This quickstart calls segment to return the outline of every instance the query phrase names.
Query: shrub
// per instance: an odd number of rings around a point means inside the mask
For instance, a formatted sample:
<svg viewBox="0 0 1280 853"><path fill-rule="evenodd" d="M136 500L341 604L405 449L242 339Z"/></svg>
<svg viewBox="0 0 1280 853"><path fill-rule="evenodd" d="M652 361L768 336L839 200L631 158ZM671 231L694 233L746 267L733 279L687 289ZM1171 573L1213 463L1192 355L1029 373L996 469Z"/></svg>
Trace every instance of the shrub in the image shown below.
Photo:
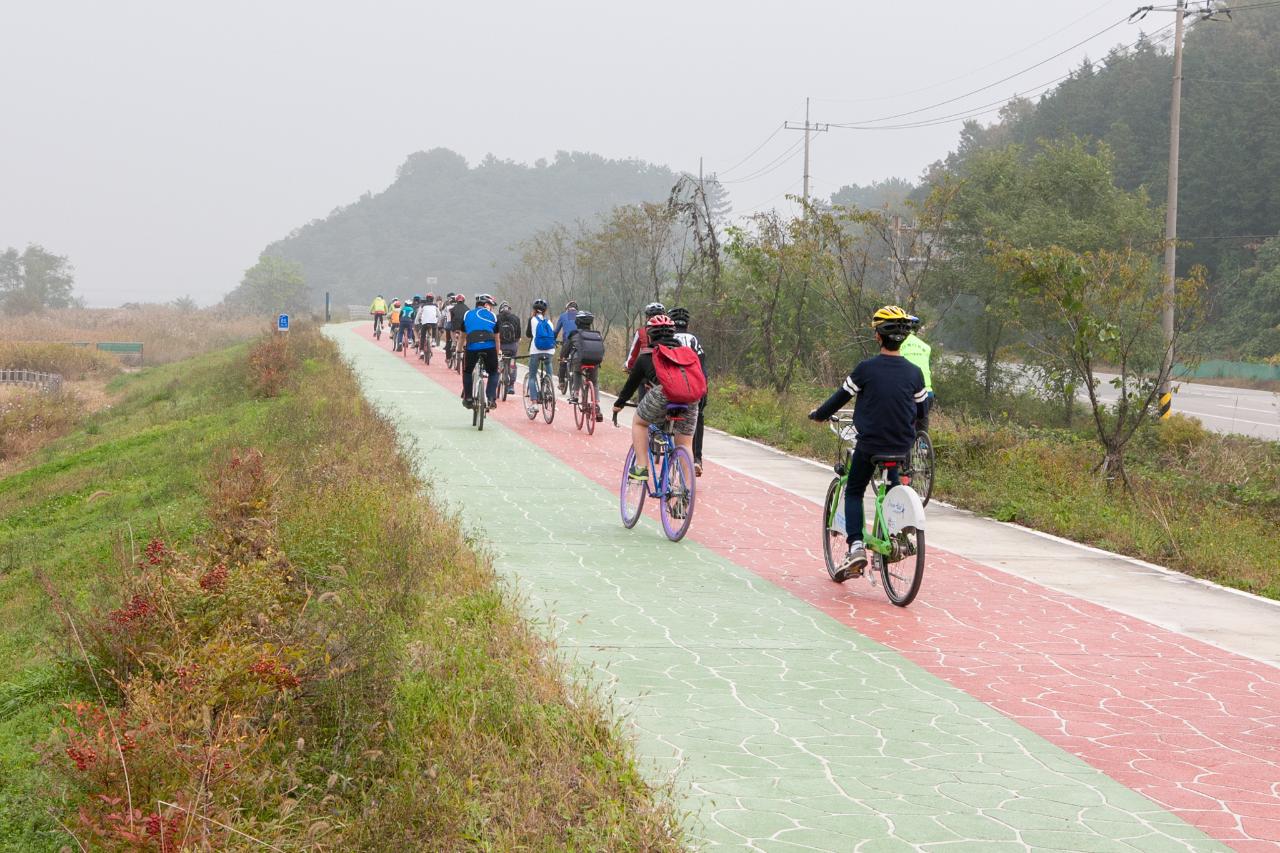
<svg viewBox="0 0 1280 853"><path fill-rule="evenodd" d="M12 396L0 402L0 460L13 459L22 456L47 442L72 430L82 417L82 407L79 397L74 393L66 390L52 394L33 390L21 389Z"/></svg>
<svg viewBox="0 0 1280 853"><path fill-rule="evenodd" d="M256 397L269 398L278 396L292 385L300 363L300 358L288 334L271 333L259 339L249 352L247 380L251 393Z"/></svg>
<svg viewBox="0 0 1280 853"><path fill-rule="evenodd" d="M0 342L0 367L25 369L57 373L67 380L79 380L94 376L109 376L121 371L120 364L114 357L89 347L79 347L63 343L30 343Z"/></svg>

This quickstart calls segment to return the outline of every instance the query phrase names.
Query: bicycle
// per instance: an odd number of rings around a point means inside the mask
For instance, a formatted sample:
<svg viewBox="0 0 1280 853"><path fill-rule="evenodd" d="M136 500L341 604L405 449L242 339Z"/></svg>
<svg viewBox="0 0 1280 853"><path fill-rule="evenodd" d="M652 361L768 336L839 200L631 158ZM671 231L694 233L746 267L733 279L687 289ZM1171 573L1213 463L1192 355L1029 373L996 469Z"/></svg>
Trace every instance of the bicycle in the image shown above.
<svg viewBox="0 0 1280 853"><path fill-rule="evenodd" d="M478 359L473 369L472 396L472 405L473 421L472 425L477 427L478 431L483 431L488 407L487 391L486 387L488 374L484 367L483 359Z"/></svg>
<svg viewBox="0 0 1280 853"><path fill-rule="evenodd" d="M380 340L382 332L384 315L382 314L374 314L374 334L375 340Z"/></svg>
<svg viewBox="0 0 1280 853"><path fill-rule="evenodd" d="M620 511L624 527L631 530L639 520L647 496L660 501L659 508L664 533L670 541L679 542L687 532L695 510L696 484L692 458L689 452L675 443L673 428L688 408L682 404L667 404L666 417L662 424L651 423L648 428L649 439L647 451L650 476L643 482L630 478L630 471L635 462L635 448L629 448L622 471L620 490ZM618 428L617 412L613 412L613 425ZM657 488L651 488L651 482L656 482Z"/></svg>
<svg viewBox="0 0 1280 853"><path fill-rule="evenodd" d="M513 387L516 381L516 376L515 357L504 352L500 355L499 374L501 386L499 392L501 400L505 402L509 394L509 388Z"/></svg>
<svg viewBox="0 0 1280 853"><path fill-rule="evenodd" d="M599 407L596 375L597 367L593 365L582 365L580 369L581 379L577 382L578 387L575 396L570 399L574 409L575 426L581 431L585 423L588 434L593 435L599 411Z"/></svg>
<svg viewBox="0 0 1280 853"><path fill-rule="evenodd" d="M428 328L424 325L421 329L419 340L419 358L429 365L431 361L433 345L433 336Z"/></svg>
<svg viewBox="0 0 1280 853"><path fill-rule="evenodd" d="M934 446L926 430L918 430L911 452L909 472L910 484L920 496L922 505L928 507L934 482L935 462Z"/></svg>
<svg viewBox="0 0 1280 853"><path fill-rule="evenodd" d="M545 422L550 425L554 419L556 404L554 386L550 376L544 368L539 368L536 372L536 376L531 379L527 377L522 386L522 401L526 415L530 420L534 420L540 411ZM537 383L537 390L536 399L529 394L530 381Z"/></svg>
<svg viewBox="0 0 1280 853"><path fill-rule="evenodd" d="M873 587L879 574L887 597L895 606L906 607L916 598L922 582L925 564L925 514L920 496L907 484L889 487L889 471L894 468L905 469L909 462L909 455L878 454L871 457L875 468L872 480L875 490L875 510L870 532L863 531L863 540L869 553L868 579ZM836 466L837 475L829 485L823 507L823 552L829 574L835 574L842 561L847 535L845 527L844 499L849 470L857 435L852 413L846 410L833 415L828 426L845 444L840 462Z"/></svg>

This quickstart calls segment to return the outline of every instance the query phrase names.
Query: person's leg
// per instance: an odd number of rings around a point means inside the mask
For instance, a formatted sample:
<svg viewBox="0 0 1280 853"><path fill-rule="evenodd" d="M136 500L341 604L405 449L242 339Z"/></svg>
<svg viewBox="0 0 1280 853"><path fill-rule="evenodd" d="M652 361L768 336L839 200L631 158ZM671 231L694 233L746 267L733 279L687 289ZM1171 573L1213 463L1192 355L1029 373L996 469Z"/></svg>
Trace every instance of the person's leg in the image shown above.
<svg viewBox="0 0 1280 853"><path fill-rule="evenodd" d="M499 377L499 369L498 356L496 348L490 348L481 352L487 374L485 391L487 400L491 407L496 404Z"/></svg>
<svg viewBox="0 0 1280 853"><path fill-rule="evenodd" d="M845 492L845 518L847 541L851 543L864 538L865 517L863 506L863 498L874 471L870 456L855 449L850 465L850 469Z"/></svg>
<svg viewBox="0 0 1280 853"><path fill-rule="evenodd" d="M693 450L693 457L696 465L700 466L702 462L705 412L708 397L705 394L699 403L692 444Z"/></svg>
<svg viewBox="0 0 1280 853"><path fill-rule="evenodd" d="M466 351L464 359L464 363L462 375L463 385L463 401L468 404L473 400L472 375L479 353L475 351Z"/></svg>
<svg viewBox="0 0 1280 853"><path fill-rule="evenodd" d="M532 354L529 359L528 369L526 378L527 388L527 395L532 401L537 401L537 381L539 371L543 369L543 363L546 357L542 354Z"/></svg>
<svg viewBox="0 0 1280 853"><path fill-rule="evenodd" d="M648 470L648 433L649 423L637 415L633 418L632 427L632 434L633 448L635 452L635 469Z"/></svg>

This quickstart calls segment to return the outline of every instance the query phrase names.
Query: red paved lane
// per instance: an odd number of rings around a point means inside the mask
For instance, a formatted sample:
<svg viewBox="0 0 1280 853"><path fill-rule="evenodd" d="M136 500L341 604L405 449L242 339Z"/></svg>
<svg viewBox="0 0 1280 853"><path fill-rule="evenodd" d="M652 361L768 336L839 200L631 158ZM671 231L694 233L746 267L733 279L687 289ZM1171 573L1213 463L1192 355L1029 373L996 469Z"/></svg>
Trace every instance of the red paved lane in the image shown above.
<svg viewBox="0 0 1280 853"><path fill-rule="evenodd" d="M902 655L1176 814L1209 835L1243 852L1280 850L1280 670L930 547L923 592L909 609L896 608L863 580L837 586L828 581L821 561L818 507L763 482L710 463L700 485L690 537ZM553 425L527 420L517 399L499 406L495 418L607 489L616 490L630 432L601 423L592 438L575 429L568 405L559 408ZM461 380L445 372L442 357L422 371L453 389Z"/></svg>

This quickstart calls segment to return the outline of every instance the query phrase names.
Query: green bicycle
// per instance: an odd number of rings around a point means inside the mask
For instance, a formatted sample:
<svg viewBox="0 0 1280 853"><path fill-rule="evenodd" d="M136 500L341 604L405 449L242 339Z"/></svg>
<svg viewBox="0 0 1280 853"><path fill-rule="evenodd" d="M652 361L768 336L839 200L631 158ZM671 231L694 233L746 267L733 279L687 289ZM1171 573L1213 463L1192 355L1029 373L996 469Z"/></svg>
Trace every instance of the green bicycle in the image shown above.
<svg viewBox="0 0 1280 853"><path fill-rule="evenodd" d="M866 574L873 587L879 575L890 603L905 608L915 599L921 587L925 564L925 515L920 496L906 484L889 487L889 472L896 467L901 472L909 465L909 456L905 455L873 455L874 472L872 482L875 489L875 507L871 530L862 534L870 558ZM836 467L837 476L829 484L823 510L823 552L829 574L834 575L842 563L846 540L844 498L850 463L857 437L852 411L837 412L831 419L830 428L844 444L840 463Z"/></svg>

